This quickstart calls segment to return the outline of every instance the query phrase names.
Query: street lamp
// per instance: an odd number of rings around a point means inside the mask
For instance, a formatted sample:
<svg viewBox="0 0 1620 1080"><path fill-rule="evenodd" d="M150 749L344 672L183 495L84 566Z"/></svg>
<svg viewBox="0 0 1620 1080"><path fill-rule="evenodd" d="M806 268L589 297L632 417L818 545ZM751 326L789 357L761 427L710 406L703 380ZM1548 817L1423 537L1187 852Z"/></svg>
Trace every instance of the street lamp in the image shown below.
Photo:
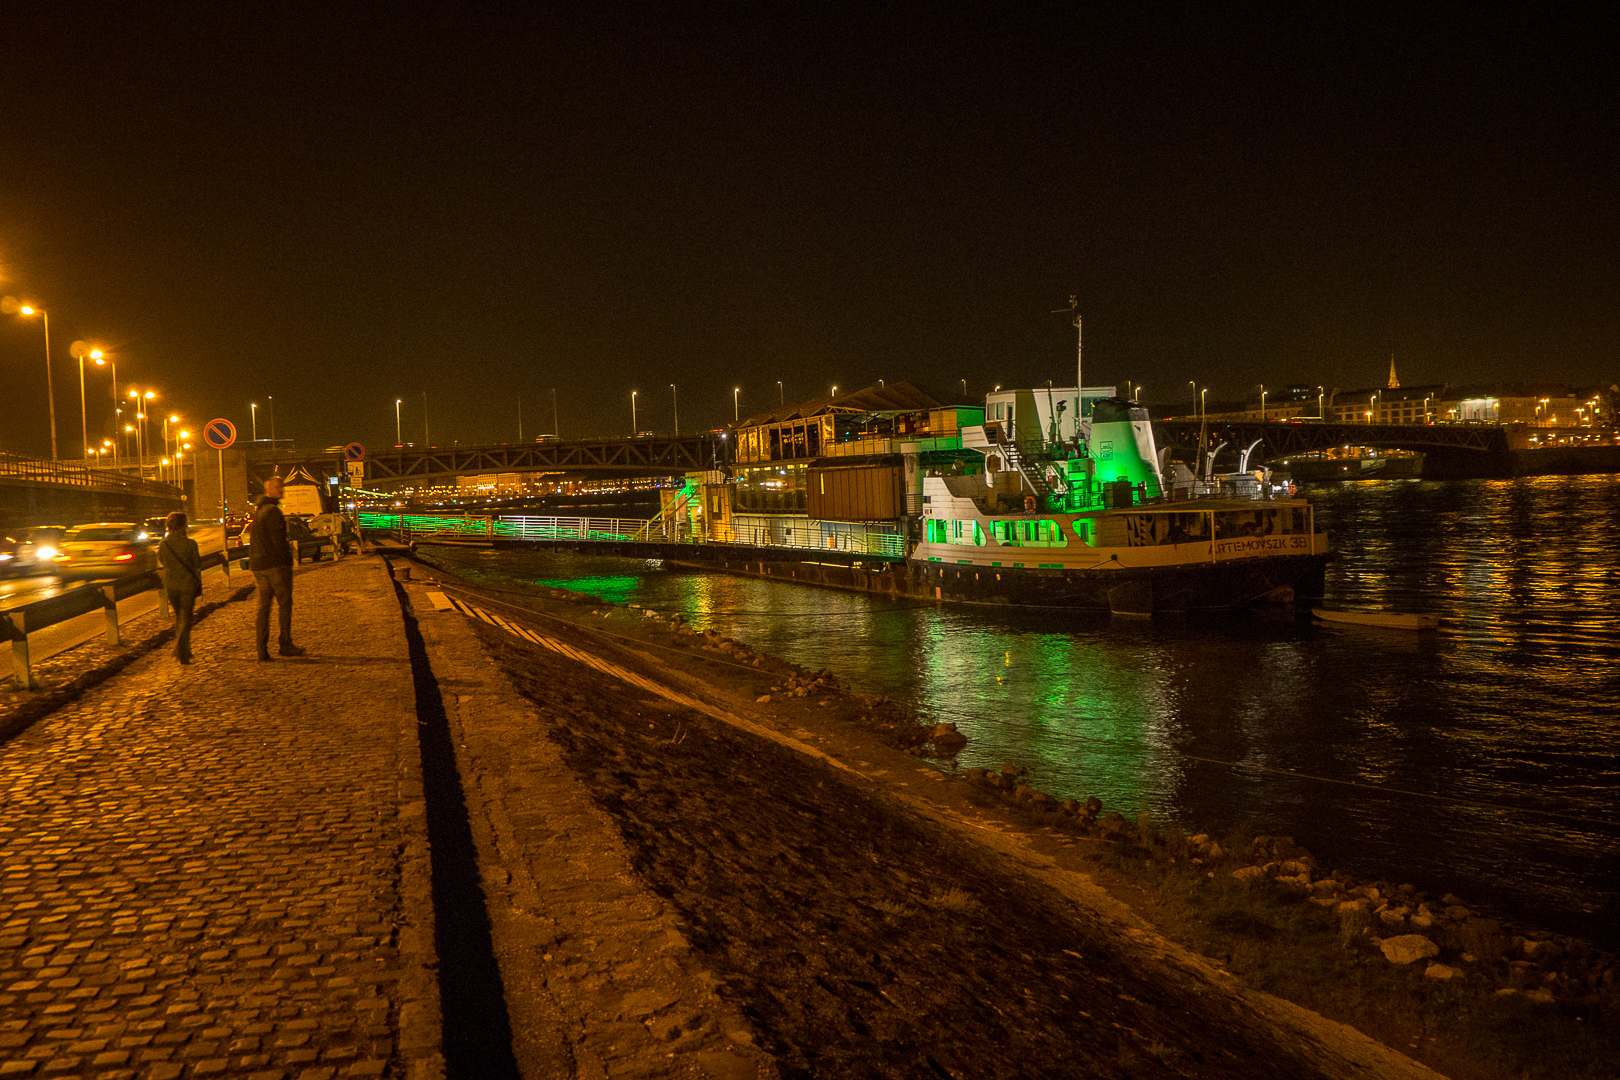
<svg viewBox="0 0 1620 1080"><path fill-rule="evenodd" d="M1199 405L1199 413L1201 419L1207 419L1207 387L1200 390Z"/></svg>
<svg viewBox="0 0 1620 1080"><path fill-rule="evenodd" d="M54 403L54 386L50 359L48 313L43 309L33 305L21 304L13 297L5 297L0 303L0 310L28 317L38 314L42 320L45 344L47 383L51 435L52 459L56 460L58 456L56 422Z"/></svg>
<svg viewBox="0 0 1620 1080"><path fill-rule="evenodd" d="M400 413L401 399L396 399L396 445L403 445L400 423Z"/></svg>
<svg viewBox="0 0 1620 1080"><path fill-rule="evenodd" d="M1324 387L1319 385L1319 415L1318 419L1325 421L1325 392Z"/></svg>
<svg viewBox="0 0 1620 1080"><path fill-rule="evenodd" d="M739 402L740 388L734 388L734 422L740 421Z"/></svg>
<svg viewBox="0 0 1620 1080"><path fill-rule="evenodd" d="M78 361L78 366L80 386L81 426L83 445L85 449L87 464L90 450L88 435L85 387L84 359L88 357L100 363L103 353L100 349L94 349L82 341L74 341L70 347L70 354Z"/></svg>
<svg viewBox="0 0 1620 1080"><path fill-rule="evenodd" d="M1266 418L1266 402L1267 392L1262 383L1261 392L1261 402L1260 418L1263 423Z"/></svg>
<svg viewBox="0 0 1620 1080"><path fill-rule="evenodd" d="M178 423L181 418L177 415L170 415L163 420L162 425L163 448L165 456L169 454L170 450L168 426L171 423ZM168 464L167 458L165 458L164 465Z"/></svg>
<svg viewBox="0 0 1620 1080"><path fill-rule="evenodd" d="M252 442L257 442L256 425L256 411L257 407L256 403L250 403L251 417Z"/></svg>
<svg viewBox="0 0 1620 1080"><path fill-rule="evenodd" d="M674 433L677 437L679 433L678 414L678 398L676 384L670 384L670 388L672 393L672 405L674 416Z"/></svg>
<svg viewBox="0 0 1620 1080"><path fill-rule="evenodd" d="M777 383L779 390L779 405L785 405L785 392L782 381L778 379Z"/></svg>
<svg viewBox="0 0 1620 1080"><path fill-rule="evenodd" d="M1196 380L1189 380L1189 385L1192 391L1193 405L1193 409L1195 416L1197 412L1198 398Z"/></svg>
<svg viewBox="0 0 1620 1080"><path fill-rule="evenodd" d="M638 434L638 427L636 419L636 409L637 391L633 390L631 395L632 401L632 435Z"/></svg>

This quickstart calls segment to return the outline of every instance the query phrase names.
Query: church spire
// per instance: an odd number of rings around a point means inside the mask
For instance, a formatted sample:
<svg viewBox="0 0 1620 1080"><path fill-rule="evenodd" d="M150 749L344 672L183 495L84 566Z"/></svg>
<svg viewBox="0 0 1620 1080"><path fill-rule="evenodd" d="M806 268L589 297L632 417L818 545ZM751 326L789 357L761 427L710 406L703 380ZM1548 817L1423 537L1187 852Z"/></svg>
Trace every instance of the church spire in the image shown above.
<svg viewBox="0 0 1620 1080"><path fill-rule="evenodd" d="M1388 385L1388 389L1396 389L1400 387L1400 383L1396 371L1394 356L1392 352Z"/></svg>

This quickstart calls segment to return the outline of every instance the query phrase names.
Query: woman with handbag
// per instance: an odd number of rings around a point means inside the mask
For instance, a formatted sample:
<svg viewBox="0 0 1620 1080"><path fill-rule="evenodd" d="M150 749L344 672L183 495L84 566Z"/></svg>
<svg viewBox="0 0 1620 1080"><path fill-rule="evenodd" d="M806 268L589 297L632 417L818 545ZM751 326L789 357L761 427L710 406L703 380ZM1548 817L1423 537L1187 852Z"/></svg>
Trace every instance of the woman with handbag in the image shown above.
<svg viewBox="0 0 1620 1080"><path fill-rule="evenodd" d="M164 588L175 619L175 656L181 664L189 664L191 660L190 635L194 614L194 604L202 589L200 552L197 543L189 538L187 516L184 512L177 511L167 515L166 534L159 547L158 553Z"/></svg>

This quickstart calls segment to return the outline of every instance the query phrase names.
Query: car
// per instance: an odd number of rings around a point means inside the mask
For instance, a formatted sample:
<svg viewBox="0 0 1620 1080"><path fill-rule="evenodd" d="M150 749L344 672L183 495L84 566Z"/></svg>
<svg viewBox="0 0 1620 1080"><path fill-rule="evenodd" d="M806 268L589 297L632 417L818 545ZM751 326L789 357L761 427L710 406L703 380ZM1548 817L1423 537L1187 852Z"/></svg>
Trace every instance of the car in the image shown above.
<svg viewBox="0 0 1620 1080"><path fill-rule="evenodd" d="M77 526L69 530L62 542L56 565L56 572L64 577L90 578L123 576L130 573L156 569L158 564L156 545L143 525L135 523L104 522Z"/></svg>
<svg viewBox="0 0 1620 1080"><path fill-rule="evenodd" d="M13 537L0 535L0 577L12 576L17 572L16 553L20 542Z"/></svg>
<svg viewBox="0 0 1620 1080"><path fill-rule="evenodd" d="M57 573L60 545L69 530L66 526L36 526L26 530L19 539L14 559L16 569L12 572L17 576L26 576Z"/></svg>
<svg viewBox="0 0 1620 1080"><path fill-rule="evenodd" d="M340 540L331 536L317 534L312 528L310 523L304 516L289 514L284 516L287 540L297 544L297 561L301 562L306 559L314 562L320 558L322 550L329 544L341 544ZM252 540L252 523L250 520L240 533L239 541L242 553L240 557L245 563L248 559Z"/></svg>

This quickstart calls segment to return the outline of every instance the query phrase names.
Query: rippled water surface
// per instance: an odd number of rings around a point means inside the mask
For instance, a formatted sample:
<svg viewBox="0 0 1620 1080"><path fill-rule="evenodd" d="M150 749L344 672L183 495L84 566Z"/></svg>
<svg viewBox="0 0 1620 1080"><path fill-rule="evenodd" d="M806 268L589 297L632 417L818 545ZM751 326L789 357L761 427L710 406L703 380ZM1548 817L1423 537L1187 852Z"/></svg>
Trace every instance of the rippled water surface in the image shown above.
<svg viewBox="0 0 1620 1080"><path fill-rule="evenodd" d="M1620 888L1620 617L1620 477L1559 477L1510 481L1361 483L1315 488L1308 493L1339 554L1327 573L1328 604L1437 613L1442 630L1424 634L1324 625L1276 611L1205 620L1120 621L1098 616L906 605L864 596L718 574L650 569L638 561L437 549L430 556L474 579L507 586L545 582L674 611L809 668L828 667L853 686L908 699L969 735L959 766L1025 765L1035 785L1060 797L1099 795L1107 806L1219 834L1236 829L1293 835L1329 864L1461 895L1476 906L1617 944Z"/></svg>

